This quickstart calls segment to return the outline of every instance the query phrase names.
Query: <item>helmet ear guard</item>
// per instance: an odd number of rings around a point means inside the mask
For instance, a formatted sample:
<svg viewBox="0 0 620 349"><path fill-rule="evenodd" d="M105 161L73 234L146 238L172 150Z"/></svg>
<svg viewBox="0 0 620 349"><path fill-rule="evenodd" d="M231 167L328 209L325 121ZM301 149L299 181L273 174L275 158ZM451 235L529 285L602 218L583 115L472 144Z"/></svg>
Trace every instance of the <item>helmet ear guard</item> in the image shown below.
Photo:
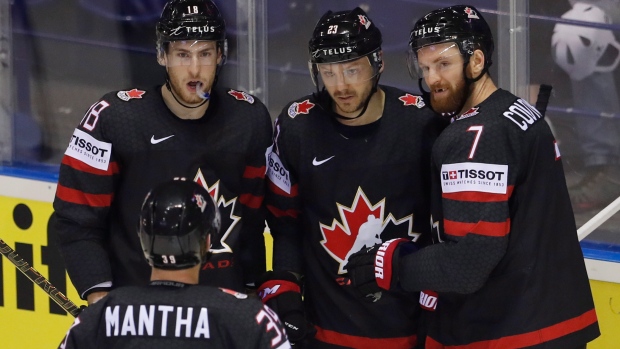
<svg viewBox="0 0 620 349"><path fill-rule="evenodd" d="M141 210L138 234L145 257L150 265L157 268L170 270L179 269L186 269L205 262L209 256L207 242L210 236L211 241L219 239L220 221L219 211L209 193L201 186L195 182L179 179L163 183L151 190L146 197Z"/></svg>

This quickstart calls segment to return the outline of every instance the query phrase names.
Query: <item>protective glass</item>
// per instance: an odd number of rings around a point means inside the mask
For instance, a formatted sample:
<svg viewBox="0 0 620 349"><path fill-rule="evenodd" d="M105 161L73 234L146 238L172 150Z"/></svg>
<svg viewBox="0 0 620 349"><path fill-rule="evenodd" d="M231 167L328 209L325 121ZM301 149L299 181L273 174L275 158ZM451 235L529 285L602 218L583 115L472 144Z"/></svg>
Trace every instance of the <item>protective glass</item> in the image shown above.
<svg viewBox="0 0 620 349"><path fill-rule="evenodd" d="M174 41L169 43L168 49L166 54L168 67L179 66L188 66L196 64L202 66L216 66L218 63L218 46L216 41Z"/></svg>
<svg viewBox="0 0 620 349"><path fill-rule="evenodd" d="M411 77L416 80L422 78L427 79L431 74L445 75L450 72L463 69L463 62L460 51L456 43L452 42L425 46L417 50L410 49L407 56L407 64Z"/></svg>
<svg viewBox="0 0 620 349"><path fill-rule="evenodd" d="M309 62L309 67L312 73L316 73L317 78L326 86L332 86L356 84L364 83L374 78L378 73L378 69L372 65L367 57L362 57L362 58L350 61L334 63L322 63L318 64ZM314 81L316 85L319 81ZM314 78L316 74L312 74Z"/></svg>

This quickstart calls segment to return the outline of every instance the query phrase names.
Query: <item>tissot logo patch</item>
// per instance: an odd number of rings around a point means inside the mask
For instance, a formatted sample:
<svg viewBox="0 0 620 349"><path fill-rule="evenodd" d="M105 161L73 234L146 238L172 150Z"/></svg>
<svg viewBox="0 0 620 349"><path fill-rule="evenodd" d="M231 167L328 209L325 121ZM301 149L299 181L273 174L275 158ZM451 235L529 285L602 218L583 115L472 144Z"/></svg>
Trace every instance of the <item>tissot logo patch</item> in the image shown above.
<svg viewBox="0 0 620 349"><path fill-rule="evenodd" d="M467 162L465 163L459 163L442 165L441 174L442 193L451 193L468 191L489 193L506 194L508 185L508 166L506 165Z"/></svg>
<svg viewBox="0 0 620 349"><path fill-rule="evenodd" d="M112 144L110 143L100 141L96 139L89 134L78 129L75 129L65 154L95 168L102 170L107 170L110 162Z"/></svg>
<svg viewBox="0 0 620 349"><path fill-rule="evenodd" d="M284 166L281 161L277 153L273 151L273 146L271 146L266 150L267 171L266 175L271 181L274 184L279 188L288 194L292 193L291 192L291 182L289 172Z"/></svg>

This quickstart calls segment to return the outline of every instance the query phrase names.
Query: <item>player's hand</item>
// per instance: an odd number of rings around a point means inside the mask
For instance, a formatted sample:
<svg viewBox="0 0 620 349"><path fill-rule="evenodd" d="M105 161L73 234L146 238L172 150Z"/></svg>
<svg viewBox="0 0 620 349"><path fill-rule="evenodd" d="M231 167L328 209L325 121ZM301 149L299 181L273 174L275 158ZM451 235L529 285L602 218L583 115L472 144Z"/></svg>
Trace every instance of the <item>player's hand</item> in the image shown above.
<svg viewBox="0 0 620 349"><path fill-rule="evenodd" d="M381 297L382 290L393 290L398 284L398 268L400 255L401 245L406 244L407 252L412 252L418 249L410 240L402 238L386 241L380 245L376 245L370 248L363 249L351 255L345 267L348 273L347 277L350 281L350 285L357 288L366 298L374 302L378 301Z"/></svg>
<svg viewBox="0 0 620 349"><path fill-rule="evenodd" d="M98 292L93 292L87 295L87 299L88 305L91 305L95 303L106 296L109 292L105 291L96 291Z"/></svg>
<svg viewBox="0 0 620 349"><path fill-rule="evenodd" d="M300 344L305 339L313 337L316 332L315 327L306 320L301 293L301 286L299 281L295 275L286 271L269 271L258 281L259 287L257 293L263 302L265 304L277 313L280 319L285 326L289 341L293 344Z"/></svg>
<svg viewBox="0 0 620 349"><path fill-rule="evenodd" d="M366 300L374 302L378 301L382 297L381 289L376 282L375 277L375 259L376 253L381 245L376 245L369 248L364 248L348 257L348 262L345 268L348 271L344 282L338 281L344 285L349 285L355 287L364 296Z"/></svg>

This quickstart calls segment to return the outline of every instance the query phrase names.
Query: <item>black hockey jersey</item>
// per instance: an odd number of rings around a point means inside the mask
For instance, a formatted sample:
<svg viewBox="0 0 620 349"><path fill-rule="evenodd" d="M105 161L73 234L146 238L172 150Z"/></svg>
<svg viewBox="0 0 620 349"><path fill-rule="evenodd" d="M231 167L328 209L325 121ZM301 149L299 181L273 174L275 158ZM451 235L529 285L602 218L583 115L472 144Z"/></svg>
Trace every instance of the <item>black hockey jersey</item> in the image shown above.
<svg viewBox="0 0 620 349"><path fill-rule="evenodd" d="M147 349L194 348L206 348L291 349L284 328L274 312L255 298L248 300L248 295L234 291L207 286L200 286L164 281L156 281L150 286L117 288L96 303L86 308L76 319L58 349L76 349L143 348Z"/></svg>
<svg viewBox="0 0 620 349"><path fill-rule="evenodd" d="M177 177L184 177L202 184L214 198L222 214L221 241L213 241L214 256L203 267L201 278L211 284L244 292L244 285L265 271L264 233L265 223L263 202L265 186L266 150L271 143L272 123L266 107L256 98L244 92L227 89L214 89L206 114L198 120L181 120L169 111L158 88L145 90L133 89L107 94L90 108L74 132L62 162L54 205L61 250L71 279L80 294L97 285L107 286L147 285L151 271L143 256L137 233L140 207L148 191L161 182Z"/></svg>
<svg viewBox="0 0 620 349"><path fill-rule="evenodd" d="M385 104L382 117L376 122L362 126L343 126L321 106L314 95L302 98L286 106L275 123L273 150L269 158L267 198L268 224L274 239L274 269L293 271L305 275L305 291L304 300L309 320L318 327L317 339L325 343L354 348L412 348L416 342L418 295L383 294L380 300L373 303L351 287L341 285L348 258L352 253L396 237L412 239L429 232L430 152L434 140L440 130L433 113L425 107L422 98L391 87L381 86L385 93Z"/></svg>
<svg viewBox="0 0 620 349"><path fill-rule="evenodd" d="M575 348L599 336L598 324L565 180L560 153L552 133L540 112L525 101L500 88L483 102L465 113L444 130L435 144L432 152L433 206L432 212L435 244L406 257L401 263L400 281L405 290L416 291L429 289L439 294L426 345L428 349L451 348L548 348Z"/></svg>

